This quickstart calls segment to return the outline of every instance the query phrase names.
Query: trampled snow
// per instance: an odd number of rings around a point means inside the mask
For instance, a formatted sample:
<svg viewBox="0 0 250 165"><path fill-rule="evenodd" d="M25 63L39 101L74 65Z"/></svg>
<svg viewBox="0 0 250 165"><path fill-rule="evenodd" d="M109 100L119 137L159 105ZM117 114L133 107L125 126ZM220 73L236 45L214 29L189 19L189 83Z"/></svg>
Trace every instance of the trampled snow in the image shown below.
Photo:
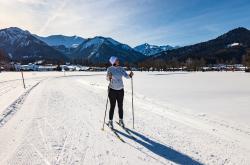
<svg viewBox="0 0 250 165"><path fill-rule="evenodd" d="M250 158L250 128L249 124L250 90L248 86L250 79L249 74L241 72L211 72L207 73L163 72L135 72L134 85L135 127L131 132L138 140L133 139L115 124L119 134L127 143L121 143L109 129L105 127L105 131L101 130L107 96L107 83L104 72L65 72L39 72L24 72L27 88L23 89L20 72L2 72L0 78L0 164L116 164L222 164L249 164ZM126 126L132 128L131 95L130 80L124 79L125 83L124 116ZM117 113L115 113L115 120L118 120Z"/></svg>

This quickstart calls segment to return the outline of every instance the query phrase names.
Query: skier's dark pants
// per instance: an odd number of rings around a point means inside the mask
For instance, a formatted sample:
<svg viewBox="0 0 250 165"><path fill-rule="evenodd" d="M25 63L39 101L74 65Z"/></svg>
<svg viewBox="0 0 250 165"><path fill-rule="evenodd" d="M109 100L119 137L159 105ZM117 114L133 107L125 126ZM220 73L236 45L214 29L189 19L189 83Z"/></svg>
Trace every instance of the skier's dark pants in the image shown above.
<svg viewBox="0 0 250 165"><path fill-rule="evenodd" d="M118 104L118 106L119 118L122 119L123 119L123 105L124 91L123 89L119 90L115 90L110 88L109 91L110 108L109 115L109 119L112 120L113 120L114 111L116 104L116 100Z"/></svg>

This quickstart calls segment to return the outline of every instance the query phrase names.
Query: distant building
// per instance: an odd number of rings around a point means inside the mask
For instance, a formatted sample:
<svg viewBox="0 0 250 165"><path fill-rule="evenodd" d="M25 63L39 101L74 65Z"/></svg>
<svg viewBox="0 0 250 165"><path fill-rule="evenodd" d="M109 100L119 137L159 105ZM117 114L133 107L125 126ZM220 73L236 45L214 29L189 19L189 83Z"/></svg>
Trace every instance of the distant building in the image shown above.
<svg viewBox="0 0 250 165"><path fill-rule="evenodd" d="M30 63L31 64L25 65L21 65L20 63L16 63L15 65L14 63L14 67L16 71L21 71L19 70L26 71L38 71L38 65Z"/></svg>
<svg viewBox="0 0 250 165"><path fill-rule="evenodd" d="M15 65L14 63L14 67L16 71L53 71L57 69L57 66L55 65L40 65L29 63L31 64L25 65L21 65L20 63L16 63Z"/></svg>
<svg viewBox="0 0 250 165"><path fill-rule="evenodd" d="M90 66L89 71L106 71L107 70L106 67L91 67Z"/></svg>
<svg viewBox="0 0 250 165"><path fill-rule="evenodd" d="M39 66L38 67L38 71L54 71L58 68L57 67L56 65L47 65L43 66L41 65Z"/></svg>

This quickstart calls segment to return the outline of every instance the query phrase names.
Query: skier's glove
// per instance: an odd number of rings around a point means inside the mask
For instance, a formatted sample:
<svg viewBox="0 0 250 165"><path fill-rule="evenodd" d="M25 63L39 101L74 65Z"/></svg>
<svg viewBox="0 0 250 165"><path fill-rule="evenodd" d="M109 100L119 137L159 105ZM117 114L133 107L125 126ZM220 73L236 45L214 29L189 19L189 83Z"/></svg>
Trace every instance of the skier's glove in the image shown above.
<svg viewBox="0 0 250 165"><path fill-rule="evenodd" d="M108 74L108 78L111 82L112 78L112 74Z"/></svg>
<svg viewBox="0 0 250 165"><path fill-rule="evenodd" d="M132 71L131 71L129 75L130 78L132 78L134 74Z"/></svg>

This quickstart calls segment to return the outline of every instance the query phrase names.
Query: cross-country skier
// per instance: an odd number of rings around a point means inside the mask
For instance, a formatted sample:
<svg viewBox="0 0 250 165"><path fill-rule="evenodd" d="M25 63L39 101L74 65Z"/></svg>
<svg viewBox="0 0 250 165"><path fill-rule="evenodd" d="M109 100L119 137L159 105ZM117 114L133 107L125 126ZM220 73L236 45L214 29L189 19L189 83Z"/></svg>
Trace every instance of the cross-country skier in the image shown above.
<svg viewBox="0 0 250 165"><path fill-rule="evenodd" d="M134 75L132 71L128 74L126 72L124 68L120 66L119 60L117 57L113 56L109 58L109 60L112 65L107 70L107 80L110 81L109 88L109 92L108 97L109 95L110 104L109 119L108 126L113 129L113 120L114 110L116 105L116 101L118 104L119 120L119 124L123 127L125 127L123 120L123 105L124 91L124 87L122 77L124 77L128 79L133 77L133 75Z"/></svg>

